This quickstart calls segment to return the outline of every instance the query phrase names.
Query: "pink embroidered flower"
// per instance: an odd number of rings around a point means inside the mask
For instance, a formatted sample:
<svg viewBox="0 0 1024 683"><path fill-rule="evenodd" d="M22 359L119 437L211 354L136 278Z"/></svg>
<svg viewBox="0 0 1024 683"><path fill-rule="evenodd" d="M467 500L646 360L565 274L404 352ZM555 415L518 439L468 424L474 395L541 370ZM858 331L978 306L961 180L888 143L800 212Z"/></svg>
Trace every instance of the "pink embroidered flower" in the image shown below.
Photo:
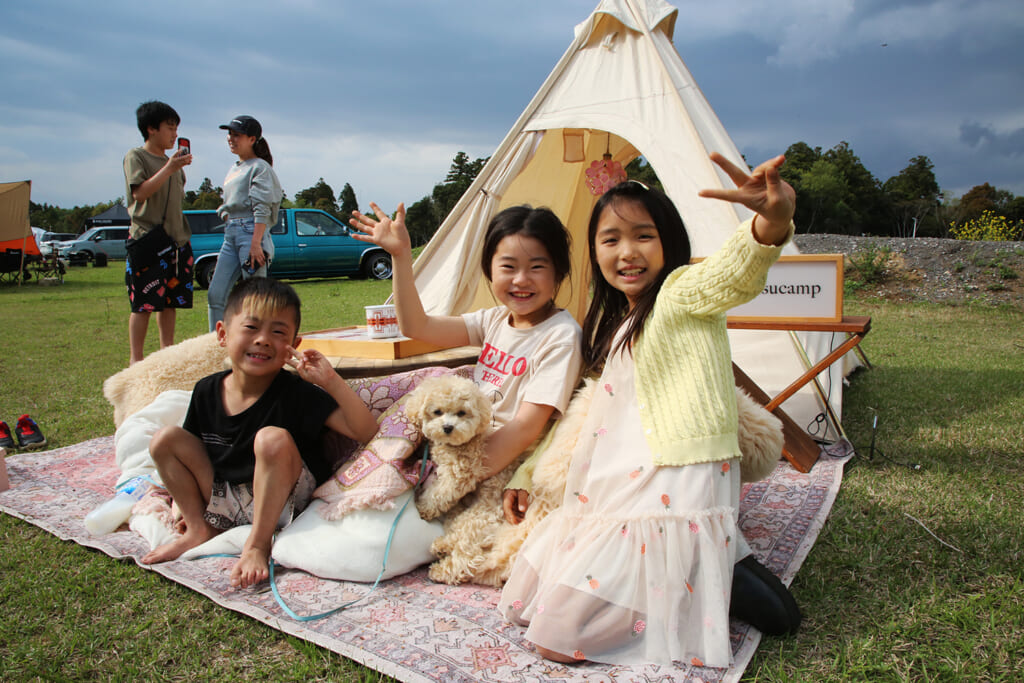
<svg viewBox="0 0 1024 683"><path fill-rule="evenodd" d="M721 469L721 473L723 476L727 474L730 470L731 466L729 462L724 462L722 465Z"/></svg>
<svg viewBox="0 0 1024 683"><path fill-rule="evenodd" d="M545 605L541 604L537 606L536 611L535 609L537 615L542 614L545 610Z"/></svg>
<svg viewBox="0 0 1024 683"><path fill-rule="evenodd" d="M602 427L597 430L593 435L596 438L601 437L607 434L607 429Z"/></svg>
<svg viewBox="0 0 1024 683"><path fill-rule="evenodd" d="M694 590L691 584L687 581L685 581L685 586L689 593L693 593L695 591Z"/></svg>
<svg viewBox="0 0 1024 683"><path fill-rule="evenodd" d="M691 660L691 665L698 667L703 667L704 665L703 661L699 658L694 656Z"/></svg>
<svg viewBox="0 0 1024 683"><path fill-rule="evenodd" d="M511 608L515 610L521 610L523 606L523 604L520 600L516 600L512 602Z"/></svg>
<svg viewBox="0 0 1024 683"><path fill-rule="evenodd" d="M580 503L586 504L590 500L587 496L583 494L578 492L574 492L575 497L576 496Z"/></svg>
<svg viewBox="0 0 1024 683"><path fill-rule="evenodd" d="M667 510L668 509L670 508L670 498L668 494L662 494L660 500Z"/></svg>
<svg viewBox="0 0 1024 683"><path fill-rule="evenodd" d="M689 530L693 533L695 534L699 532L699 527L694 521L690 521L689 524Z"/></svg>
<svg viewBox="0 0 1024 683"><path fill-rule="evenodd" d="M641 546L640 553L641 555L645 555L646 551L646 543L643 543Z"/></svg>
<svg viewBox="0 0 1024 683"><path fill-rule="evenodd" d="M629 473L629 478L631 479L635 479L640 476L643 471L643 466L640 466L635 470Z"/></svg>
<svg viewBox="0 0 1024 683"><path fill-rule="evenodd" d="M613 389L611 384L607 383L605 383L603 389L611 396L613 396Z"/></svg>
<svg viewBox="0 0 1024 683"><path fill-rule="evenodd" d="M645 622L642 620L637 620L633 626L633 630L634 634L640 634L645 630L646 626Z"/></svg>

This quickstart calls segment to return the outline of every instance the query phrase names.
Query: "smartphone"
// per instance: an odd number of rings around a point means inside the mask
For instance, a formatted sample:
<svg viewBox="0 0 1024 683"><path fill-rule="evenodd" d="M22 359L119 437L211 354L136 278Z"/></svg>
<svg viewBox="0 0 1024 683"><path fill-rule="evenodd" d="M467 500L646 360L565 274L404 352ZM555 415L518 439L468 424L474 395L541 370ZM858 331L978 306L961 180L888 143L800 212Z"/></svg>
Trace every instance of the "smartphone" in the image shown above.
<svg viewBox="0 0 1024 683"><path fill-rule="evenodd" d="M186 155L191 154L191 150L190 139L182 137L178 137L177 141L178 151L179 155Z"/></svg>

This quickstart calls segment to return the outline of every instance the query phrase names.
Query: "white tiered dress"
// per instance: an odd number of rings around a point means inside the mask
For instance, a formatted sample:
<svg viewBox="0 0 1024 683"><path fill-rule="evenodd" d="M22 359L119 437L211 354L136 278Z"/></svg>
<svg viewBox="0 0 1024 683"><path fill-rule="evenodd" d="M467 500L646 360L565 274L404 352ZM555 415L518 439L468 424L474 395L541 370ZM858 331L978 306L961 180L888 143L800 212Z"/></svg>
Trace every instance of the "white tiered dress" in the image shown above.
<svg viewBox="0 0 1024 683"><path fill-rule="evenodd" d="M591 408L573 454L562 505L541 522L525 542L500 599L499 608L508 620L528 626L525 636L530 642L576 658L616 664L665 663L674 660L697 665L728 667L731 655L728 610L733 564L750 551L736 526L740 488L739 460L674 467L655 467L643 432L635 390L633 356L627 351L611 355L593 396Z"/></svg>

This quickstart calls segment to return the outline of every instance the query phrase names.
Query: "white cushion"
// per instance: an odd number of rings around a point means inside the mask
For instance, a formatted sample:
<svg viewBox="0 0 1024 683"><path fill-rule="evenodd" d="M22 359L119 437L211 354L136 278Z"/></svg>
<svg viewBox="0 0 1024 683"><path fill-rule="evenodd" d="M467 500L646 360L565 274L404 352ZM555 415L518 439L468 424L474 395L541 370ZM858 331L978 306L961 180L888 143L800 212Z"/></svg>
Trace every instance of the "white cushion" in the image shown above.
<svg viewBox="0 0 1024 683"><path fill-rule="evenodd" d="M411 499L414 493L410 490L396 497L393 510L364 509L353 511L336 520L325 520L319 512L328 504L317 498L288 526L279 532L272 550L273 559L285 567L301 569L322 578L372 583L380 574L389 532L400 510L404 509L396 528L387 559L387 565L382 578L388 578L408 572L435 559L429 550L433 541L443 533L443 525L439 522L428 522L421 519Z"/></svg>

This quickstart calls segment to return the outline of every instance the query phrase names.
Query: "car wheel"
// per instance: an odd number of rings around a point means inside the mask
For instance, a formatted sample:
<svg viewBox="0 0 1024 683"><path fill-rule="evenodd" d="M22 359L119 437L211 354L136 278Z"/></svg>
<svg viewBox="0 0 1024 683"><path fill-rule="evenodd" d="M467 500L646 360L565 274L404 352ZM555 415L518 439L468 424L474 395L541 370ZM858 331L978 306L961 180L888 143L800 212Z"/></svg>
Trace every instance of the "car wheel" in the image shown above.
<svg viewBox="0 0 1024 683"><path fill-rule="evenodd" d="M201 262L196 266L194 279L199 288L204 289L208 289L213 276L216 264L216 258L211 258Z"/></svg>
<svg viewBox="0 0 1024 683"><path fill-rule="evenodd" d="M87 251L80 252L77 252L69 255L69 260L72 265L83 266L87 265L92 259L92 253Z"/></svg>
<svg viewBox="0 0 1024 683"><path fill-rule="evenodd" d="M363 265L363 272L366 277L378 280L386 280L391 278L392 274L392 261L390 255L384 252L374 252L367 257Z"/></svg>

